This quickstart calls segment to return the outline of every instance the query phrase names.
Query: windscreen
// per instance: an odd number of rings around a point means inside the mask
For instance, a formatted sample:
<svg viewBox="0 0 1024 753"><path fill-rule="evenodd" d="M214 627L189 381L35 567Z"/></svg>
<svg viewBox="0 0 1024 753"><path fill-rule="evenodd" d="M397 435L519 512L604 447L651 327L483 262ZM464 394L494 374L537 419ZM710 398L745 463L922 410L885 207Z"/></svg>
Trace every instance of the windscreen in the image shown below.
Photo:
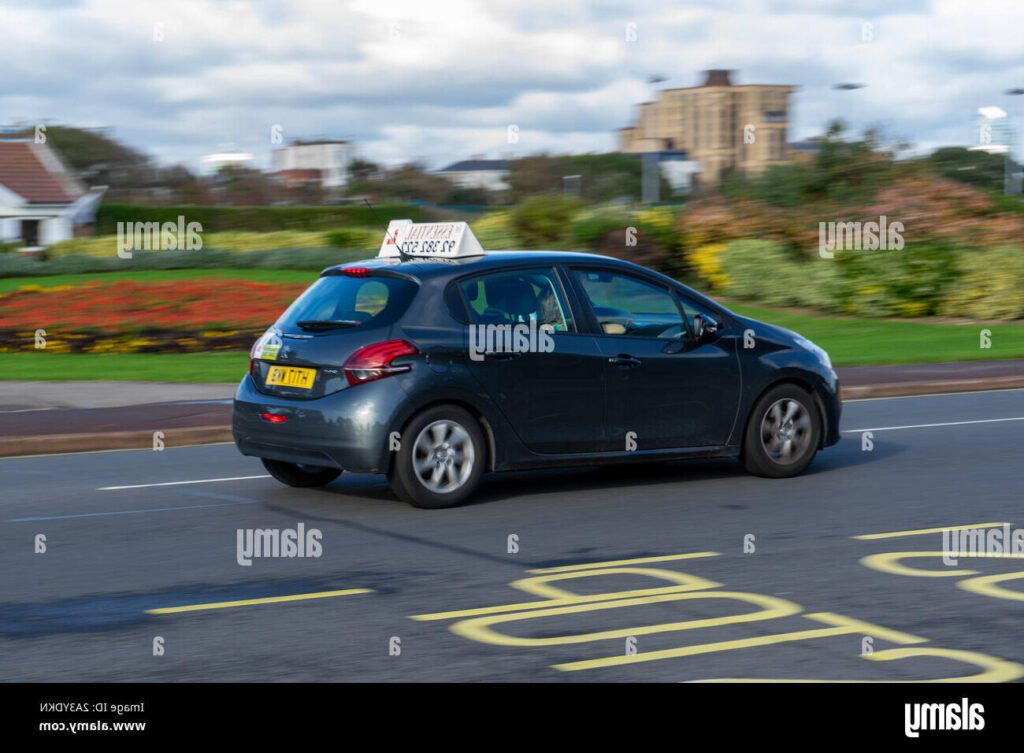
<svg viewBox="0 0 1024 753"><path fill-rule="evenodd" d="M411 281L390 277L354 277L343 275L327 275L320 278L297 299L280 317L276 324L284 331L322 331L390 325L404 313L419 287Z"/></svg>

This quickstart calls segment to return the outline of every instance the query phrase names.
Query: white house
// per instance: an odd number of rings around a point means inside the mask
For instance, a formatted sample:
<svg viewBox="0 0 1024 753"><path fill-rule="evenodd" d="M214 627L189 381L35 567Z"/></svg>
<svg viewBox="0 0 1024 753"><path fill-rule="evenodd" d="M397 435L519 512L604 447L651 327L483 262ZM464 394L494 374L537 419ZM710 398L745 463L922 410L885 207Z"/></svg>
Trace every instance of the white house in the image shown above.
<svg viewBox="0 0 1024 753"><path fill-rule="evenodd" d="M440 170L436 174L449 180L462 188L480 188L492 191L501 191L506 190L510 187L506 181L510 164L507 160L493 160L474 158L454 163Z"/></svg>
<svg viewBox="0 0 1024 753"><path fill-rule="evenodd" d="M348 184L351 164L355 156L355 146L346 140L313 140L309 141L295 140L291 145L275 150L273 154L274 170L277 179L289 185L297 185L309 183L318 183L323 189L342 188Z"/></svg>
<svg viewBox="0 0 1024 753"><path fill-rule="evenodd" d="M89 190L74 177L51 148L46 144L35 143L31 138L0 138L0 242L18 242L23 250L34 251L75 236L75 225L91 223L105 188Z"/></svg>

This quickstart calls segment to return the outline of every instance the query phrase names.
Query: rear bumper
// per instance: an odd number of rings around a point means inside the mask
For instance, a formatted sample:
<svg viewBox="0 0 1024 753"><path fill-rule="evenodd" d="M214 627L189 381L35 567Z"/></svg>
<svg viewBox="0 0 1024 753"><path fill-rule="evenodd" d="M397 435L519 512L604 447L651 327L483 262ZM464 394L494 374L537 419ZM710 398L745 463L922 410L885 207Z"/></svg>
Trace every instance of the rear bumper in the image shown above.
<svg viewBox="0 0 1024 753"><path fill-rule="evenodd" d="M389 463L389 445L390 429L406 396L396 378L381 379L315 399L301 400L270 396L257 391L250 375L245 375L237 389L233 407L232 430L236 445L242 454L288 462L340 468L347 471L375 473L387 471ZM263 412L287 416L284 423L271 423L260 417Z"/></svg>

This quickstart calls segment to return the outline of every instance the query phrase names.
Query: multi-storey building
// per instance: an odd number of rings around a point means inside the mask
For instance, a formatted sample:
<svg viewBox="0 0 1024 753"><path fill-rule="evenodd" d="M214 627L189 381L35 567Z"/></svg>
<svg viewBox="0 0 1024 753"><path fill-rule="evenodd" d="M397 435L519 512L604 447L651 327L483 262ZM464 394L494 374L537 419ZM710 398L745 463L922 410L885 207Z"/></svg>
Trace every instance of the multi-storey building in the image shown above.
<svg viewBox="0 0 1024 753"><path fill-rule="evenodd" d="M771 164L787 161L787 134L789 122L789 97L796 87L788 85L737 85L732 82L731 70L708 70L700 86L660 90L657 100L639 104L635 125L618 130L620 151L634 153L684 150L690 159L701 164L700 180L706 184L715 184L727 170L758 173Z"/></svg>

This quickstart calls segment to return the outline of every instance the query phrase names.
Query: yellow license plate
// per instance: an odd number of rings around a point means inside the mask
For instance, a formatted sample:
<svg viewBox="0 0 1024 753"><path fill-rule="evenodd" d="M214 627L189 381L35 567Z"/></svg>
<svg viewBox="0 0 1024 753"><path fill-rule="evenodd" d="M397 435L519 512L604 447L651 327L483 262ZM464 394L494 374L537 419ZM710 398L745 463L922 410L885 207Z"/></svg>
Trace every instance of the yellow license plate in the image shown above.
<svg viewBox="0 0 1024 753"><path fill-rule="evenodd" d="M268 386L283 386L301 389L311 389L316 375L316 369L279 366L270 366L265 383Z"/></svg>

